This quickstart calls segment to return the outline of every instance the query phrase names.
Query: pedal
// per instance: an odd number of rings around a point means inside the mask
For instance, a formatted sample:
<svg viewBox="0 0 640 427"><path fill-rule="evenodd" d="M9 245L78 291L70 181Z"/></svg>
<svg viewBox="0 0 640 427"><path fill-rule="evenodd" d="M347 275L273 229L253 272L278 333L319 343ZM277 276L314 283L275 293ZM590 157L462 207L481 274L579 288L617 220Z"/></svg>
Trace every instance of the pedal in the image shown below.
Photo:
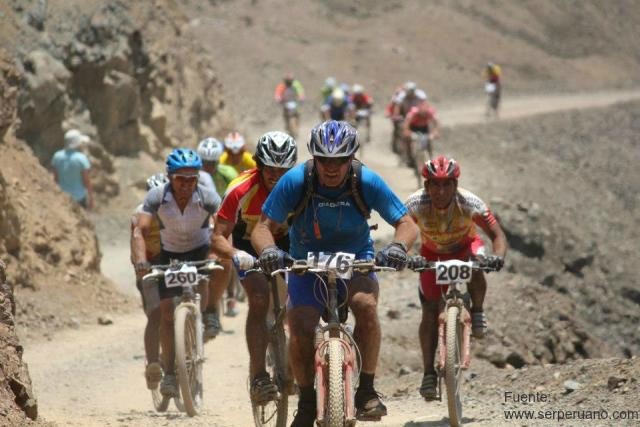
<svg viewBox="0 0 640 427"><path fill-rule="evenodd" d="M378 415L373 415L371 416L363 414L358 414L357 413L356 418L358 421L370 421L372 422L377 421L381 421L382 416Z"/></svg>

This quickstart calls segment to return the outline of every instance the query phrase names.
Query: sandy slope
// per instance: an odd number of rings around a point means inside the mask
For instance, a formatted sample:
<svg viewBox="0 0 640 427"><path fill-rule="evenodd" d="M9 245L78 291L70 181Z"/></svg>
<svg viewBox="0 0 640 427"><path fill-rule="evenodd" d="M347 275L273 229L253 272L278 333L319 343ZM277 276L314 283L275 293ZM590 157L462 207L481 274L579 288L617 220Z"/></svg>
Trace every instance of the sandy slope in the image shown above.
<svg viewBox="0 0 640 427"><path fill-rule="evenodd" d="M144 320L141 312L115 317L113 325L85 327L61 332L48 341L25 342L25 359L29 365L42 417L62 425L126 426L131 425L188 425L251 426L250 409L246 387L248 360L242 331L246 307L241 305L241 315L232 319L224 318L224 328L227 332L206 347L207 363L205 367L205 411L201 417L190 419L171 408L167 414L153 413L150 397L144 385L142 335ZM640 91L632 91L506 99L503 117L508 118L550 111L606 105L615 102L640 97ZM375 157L372 149L365 150L364 161L384 177L402 198L415 190L415 179L409 170L399 167L388 149L388 123L378 115L374 121ZM416 396L388 399L390 415L377 425L392 426L428 426L445 425L446 405L442 403L427 406ZM104 247L102 270L118 283L119 287L130 293L136 293L128 271L128 243L122 238L113 240L113 235L100 235L101 240L109 240L109 245ZM463 105L445 105L440 108L443 123L448 126L464 123L482 122L483 103L479 100ZM483 411L479 408L467 408L466 413L471 425L495 425L495 420L483 418ZM388 237L390 229L382 221L373 219L382 226L376 233L379 238ZM304 136L312 123L308 121L302 130Z"/></svg>

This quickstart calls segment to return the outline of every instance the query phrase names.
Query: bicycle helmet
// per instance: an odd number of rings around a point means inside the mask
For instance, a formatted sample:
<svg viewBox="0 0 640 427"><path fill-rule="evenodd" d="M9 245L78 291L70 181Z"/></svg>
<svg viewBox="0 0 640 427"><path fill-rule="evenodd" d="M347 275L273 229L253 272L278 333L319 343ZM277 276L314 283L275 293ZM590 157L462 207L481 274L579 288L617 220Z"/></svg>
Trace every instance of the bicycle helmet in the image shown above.
<svg viewBox="0 0 640 427"><path fill-rule="evenodd" d="M332 91L331 95L331 99L333 104L338 106L342 105L345 101L346 97L346 95L343 89L339 88L336 88Z"/></svg>
<svg viewBox="0 0 640 427"><path fill-rule="evenodd" d="M230 132L226 137L224 143L225 147L229 150L234 154L238 154L245 146L245 141L242 135L238 132Z"/></svg>
<svg viewBox="0 0 640 427"><path fill-rule="evenodd" d="M460 175L460 168L456 160L452 158L449 159L444 156L440 156L436 158L437 159L426 161L422 169L422 176L428 180L431 179L437 179L441 180L452 179L457 180Z"/></svg>
<svg viewBox="0 0 640 427"><path fill-rule="evenodd" d="M165 174L163 173L156 173L148 178L146 182L147 190L149 190L153 188L162 186L169 182L169 180Z"/></svg>
<svg viewBox="0 0 640 427"><path fill-rule="evenodd" d="M297 147L294 138L286 133L279 131L274 131L266 133L259 138L254 157L257 163L262 166L269 166L279 168L290 168L294 166L297 160Z"/></svg>
<svg viewBox="0 0 640 427"><path fill-rule="evenodd" d="M355 94L362 94L364 91L364 89L362 85L358 84L354 84L352 88L352 93Z"/></svg>
<svg viewBox="0 0 640 427"><path fill-rule="evenodd" d="M218 162L224 150L223 144L215 138L209 137L200 141L197 150L198 155L200 156L203 161L214 162Z"/></svg>
<svg viewBox="0 0 640 427"><path fill-rule="evenodd" d="M347 157L353 155L359 148L358 134L356 129L351 125L344 121L329 120L317 125L312 129L308 149L312 156L325 157Z"/></svg>
<svg viewBox="0 0 640 427"><path fill-rule="evenodd" d="M404 85L404 90L408 92L415 91L417 88L417 86L415 82L411 81L407 81Z"/></svg>
<svg viewBox="0 0 640 427"><path fill-rule="evenodd" d="M191 149L181 148L175 148L169 155L166 162L167 169L167 173L171 174L180 169L189 168L202 169L202 163L201 159L195 151Z"/></svg>
<svg viewBox="0 0 640 427"><path fill-rule="evenodd" d="M325 86L330 88L334 88L337 84L337 82L335 78L333 77L328 77L325 81Z"/></svg>

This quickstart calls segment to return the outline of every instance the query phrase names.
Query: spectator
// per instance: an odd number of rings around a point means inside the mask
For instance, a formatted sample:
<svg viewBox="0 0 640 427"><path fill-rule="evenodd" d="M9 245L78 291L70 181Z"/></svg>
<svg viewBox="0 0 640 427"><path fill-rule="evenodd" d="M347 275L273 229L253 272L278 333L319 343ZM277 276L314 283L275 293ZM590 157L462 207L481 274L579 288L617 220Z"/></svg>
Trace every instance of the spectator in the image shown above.
<svg viewBox="0 0 640 427"><path fill-rule="evenodd" d="M86 209L93 209L94 205L94 201L93 192L89 176L90 163L86 155L77 150L84 144L90 141L88 136L75 129L71 129L64 134L64 148L56 152L53 157L51 162L55 180L60 186L63 191L71 195L73 199Z"/></svg>

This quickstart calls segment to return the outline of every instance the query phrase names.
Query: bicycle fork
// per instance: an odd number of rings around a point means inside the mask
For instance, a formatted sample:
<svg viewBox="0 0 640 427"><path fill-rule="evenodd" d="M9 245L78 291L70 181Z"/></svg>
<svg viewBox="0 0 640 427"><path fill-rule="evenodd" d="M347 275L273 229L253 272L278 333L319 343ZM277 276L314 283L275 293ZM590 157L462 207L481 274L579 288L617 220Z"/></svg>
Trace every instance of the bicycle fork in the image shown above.
<svg viewBox="0 0 640 427"><path fill-rule="evenodd" d="M326 395L327 391L326 383L328 376L328 372L327 357L329 342L335 340L339 341L344 355L343 364L344 393L345 405L345 417L346 425L356 420L354 394L354 387L353 380L356 369L356 358L350 343L341 338L330 338L321 341L316 349L315 356L315 370L317 385L317 420L321 425L325 418L325 403L327 399Z"/></svg>

